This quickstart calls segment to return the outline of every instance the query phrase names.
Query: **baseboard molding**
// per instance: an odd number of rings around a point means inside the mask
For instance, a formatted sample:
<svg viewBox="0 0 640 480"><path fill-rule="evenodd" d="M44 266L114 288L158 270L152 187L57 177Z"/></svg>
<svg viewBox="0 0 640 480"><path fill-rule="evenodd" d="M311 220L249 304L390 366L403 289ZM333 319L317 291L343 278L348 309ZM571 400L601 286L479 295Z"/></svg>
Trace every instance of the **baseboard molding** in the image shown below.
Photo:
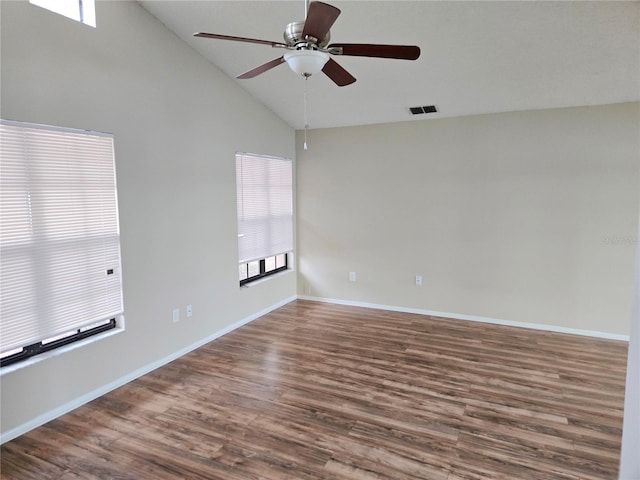
<svg viewBox="0 0 640 480"><path fill-rule="evenodd" d="M204 338L165 357L144 366L116 380L64 404L4 433L0 434L0 444L7 442L73 410L158 368L163 366L200 347L247 324L260 317L295 300L297 296L292 296L228 326Z"/></svg>
<svg viewBox="0 0 640 480"><path fill-rule="evenodd" d="M175 360L188 353L247 324L260 317L297 299L336 304L441 317L485 323L571 334L614 340L629 341L629 336L604 332L576 329L558 326L511 321L479 316L386 305L302 295L296 295L283 300L261 311L255 313L163 358L142 367L116 380L62 405L0 435L0 445L73 410L170 362Z"/></svg>
<svg viewBox="0 0 640 480"><path fill-rule="evenodd" d="M298 295L298 299L343 305L392 311L449 318L515 327L571 334L598 338L624 341L628 342L630 337L626 335L556 326L543 324L531 323L512 321L479 316L435 311L378 304L374 304L363 302L317 297L305 295Z"/></svg>

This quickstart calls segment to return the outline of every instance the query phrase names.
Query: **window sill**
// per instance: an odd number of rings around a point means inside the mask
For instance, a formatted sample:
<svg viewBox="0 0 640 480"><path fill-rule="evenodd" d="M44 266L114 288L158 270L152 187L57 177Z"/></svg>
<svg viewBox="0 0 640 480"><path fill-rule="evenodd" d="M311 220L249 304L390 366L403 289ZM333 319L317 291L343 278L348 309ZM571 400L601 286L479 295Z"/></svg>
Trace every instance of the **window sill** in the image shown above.
<svg viewBox="0 0 640 480"><path fill-rule="evenodd" d="M249 289L253 287L276 278L278 278L287 275L292 272L294 272L294 268L288 268L287 270L270 275L251 282L247 284L240 286L240 290Z"/></svg>
<svg viewBox="0 0 640 480"><path fill-rule="evenodd" d="M93 343L125 331L124 326L116 326L116 327L103 333L97 334L83 340L78 341L35 356L33 356L22 361L0 368L0 377L31 366L57 356Z"/></svg>

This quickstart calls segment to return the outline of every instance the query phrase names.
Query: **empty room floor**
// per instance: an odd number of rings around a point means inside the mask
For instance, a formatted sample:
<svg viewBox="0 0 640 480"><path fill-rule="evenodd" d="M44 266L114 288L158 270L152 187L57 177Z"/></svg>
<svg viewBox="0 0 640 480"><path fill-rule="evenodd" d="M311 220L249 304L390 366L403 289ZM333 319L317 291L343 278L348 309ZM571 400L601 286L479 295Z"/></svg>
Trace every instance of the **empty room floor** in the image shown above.
<svg viewBox="0 0 640 480"><path fill-rule="evenodd" d="M419 479L442 480L479 479L616 479L621 437L627 343L572 335L297 300L2 446L1 455L1 479L210 479L233 480L262 479Z"/></svg>

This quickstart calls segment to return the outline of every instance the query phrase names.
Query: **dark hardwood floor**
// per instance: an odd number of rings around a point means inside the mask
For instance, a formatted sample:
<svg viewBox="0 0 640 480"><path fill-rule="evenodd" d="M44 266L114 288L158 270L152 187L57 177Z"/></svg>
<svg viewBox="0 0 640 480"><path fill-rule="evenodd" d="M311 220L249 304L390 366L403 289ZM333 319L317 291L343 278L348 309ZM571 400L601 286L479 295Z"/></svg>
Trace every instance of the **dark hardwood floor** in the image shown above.
<svg viewBox="0 0 640 480"><path fill-rule="evenodd" d="M2 446L2 479L219 479L224 480L275 479L422 479L445 480L478 479L616 479L619 460L627 344L623 342L407 314L297 300L169 364Z"/></svg>

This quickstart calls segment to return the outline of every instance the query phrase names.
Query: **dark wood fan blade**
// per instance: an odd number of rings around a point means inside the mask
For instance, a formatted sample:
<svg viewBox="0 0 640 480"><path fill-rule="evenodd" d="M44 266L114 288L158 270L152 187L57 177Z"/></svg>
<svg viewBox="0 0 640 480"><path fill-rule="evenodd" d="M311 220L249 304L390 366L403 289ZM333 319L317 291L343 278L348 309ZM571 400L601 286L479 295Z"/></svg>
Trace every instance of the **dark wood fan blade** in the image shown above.
<svg viewBox="0 0 640 480"><path fill-rule="evenodd" d="M193 36L205 38L226 40L243 42L261 44L269 45L273 47L287 47L287 45L283 43L265 40L225 35L215 34L202 32L198 32L193 34Z"/></svg>
<svg viewBox="0 0 640 480"><path fill-rule="evenodd" d="M411 60L416 60L420 55L420 48L416 46L398 45L363 44L331 44L327 49L339 49L340 52L331 51L331 53L341 55L387 58Z"/></svg>
<svg viewBox="0 0 640 480"><path fill-rule="evenodd" d="M356 78L354 77L347 71L336 62L332 59L330 59L325 65L322 70L336 85L340 86L344 86L349 85L355 82Z"/></svg>
<svg viewBox="0 0 640 480"><path fill-rule="evenodd" d="M284 57L280 57L264 64L249 71L237 77L239 79L248 79L253 78L285 62Z"/></svg>
<svg viewBox="0 0 640 480"><path fill-rule="evenodd" d="M307 36L314 37L318 42L322 41L335 21L341 13L339 9L333 6L319 1L315 1L310 3L301 38L306 39Z"/></svg>

